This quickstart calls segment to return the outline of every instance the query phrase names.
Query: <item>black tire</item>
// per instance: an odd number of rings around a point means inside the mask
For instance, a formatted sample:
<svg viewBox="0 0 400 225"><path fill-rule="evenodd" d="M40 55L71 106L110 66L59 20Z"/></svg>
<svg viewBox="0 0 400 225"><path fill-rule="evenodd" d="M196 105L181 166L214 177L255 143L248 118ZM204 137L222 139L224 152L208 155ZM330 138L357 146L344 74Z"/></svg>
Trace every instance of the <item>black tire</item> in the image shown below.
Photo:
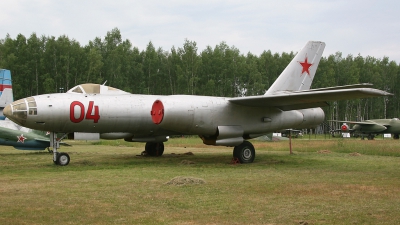
<svg viewBox="0 0 400 225"><path fill-rule="evenodd" d="M254 161L255 157L255 149L253 145L249 142L248 141L244 141L243 143L239 145L234 147L233 153L233 157L239 159L239 162L242 163L251 163Z"/></svg>
<svg viewBox="0 0 400 225"><path fill-rule="evenodd" d="M60 152L62 153L58 153L57 157L57 161L56 164L61 166L65 166L69 164L70 160L70 156L66 153Z"/></svg>
<svg viewBox="0 0 400 225"><path fill-rule="evenodd" d="M145 146L145 150L147 154L147 155L156 157L164 155L163 154L164 150L164 146L163 142L147 142Z"/></svg>
<svg viewBox="0 0 400 225"><path fill-rule="evenodd" d="M398 138L399 140L399 134L393 134L393 139L397 140Z"/></svg>

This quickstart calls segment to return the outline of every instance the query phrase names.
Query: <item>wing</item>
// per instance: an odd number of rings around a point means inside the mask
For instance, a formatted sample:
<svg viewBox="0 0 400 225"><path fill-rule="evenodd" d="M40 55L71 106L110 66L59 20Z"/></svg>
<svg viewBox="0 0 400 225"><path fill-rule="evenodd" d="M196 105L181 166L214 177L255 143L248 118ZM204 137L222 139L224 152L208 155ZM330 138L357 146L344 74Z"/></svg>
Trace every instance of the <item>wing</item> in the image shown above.
<svg viewBox="0 0 400 225"><path fill-rule="evenodd" d="M354 85L343 87L334 87L318 89L313 89L304 91L286 92L280 92L272 95L254 96L233 98L229 99L230 102L235 104L247 106L260 107L275 107L284 111L300 109L319 107L330 106L327 102L332 101L346 100L382 96L387 96L392 94L381 90L370 88L354 88Z"/></svg>
<svg viewBox="0 0 400 225"><path fill-rule="evenodd" d="M366 125L373 125L377 124L377 123L370 121L345 121L333 120L329 120L333 122L346 123L351 124Z"/></svg>
<svg viewBox="0 0 400 225"><path fill-rule="evenodd" d="M34 140L41 142L50 142L50 140L48 137L47 140L44 136L43 138L39 137L35 137Z"/></svg>

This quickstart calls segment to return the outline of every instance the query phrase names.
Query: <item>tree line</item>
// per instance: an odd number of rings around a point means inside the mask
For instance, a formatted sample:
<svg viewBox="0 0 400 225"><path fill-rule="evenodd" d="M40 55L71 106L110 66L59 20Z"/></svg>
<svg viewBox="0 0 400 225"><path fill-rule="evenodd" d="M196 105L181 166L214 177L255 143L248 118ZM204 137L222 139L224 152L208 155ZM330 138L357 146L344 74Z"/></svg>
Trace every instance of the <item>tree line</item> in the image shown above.
<svg viewBox="0 0 400 225"><path fill-rule="evenodd" d="M103 83L107 81L107 85L115 87L131 93L164 95L181 94L231 97L240 96L263 95L287 65L294 57L296 53L273 53L269 50L257 56L251 53L243 54L235 47L222 42L214 47L209 46L200 51L194 41L185 40L182 47L173 47L169 50L156 48L151 41L143 51L132 45L129 40L123 40L119 28L114 28L105 35L104 39L97 37L86 45L82 47L79 42L64 35L57 38L53 36L38 36L33 32L28 39L20 33L14 40L8 35L0 41L0 68L8 69L12 72L14 99L19 99L28 96L65 91L78 84L85 83ZM380 58L356 56L351 55L343 56L341 52L321 58L321 60L311 88L319 88L360 83L373 83L375 88L391 92L394 96L334 102L330 102L330 107L324 108L326 119L349 120L360 120L399 117L400 103L398 96L400 91L400 65L386 57Z"/></svg>

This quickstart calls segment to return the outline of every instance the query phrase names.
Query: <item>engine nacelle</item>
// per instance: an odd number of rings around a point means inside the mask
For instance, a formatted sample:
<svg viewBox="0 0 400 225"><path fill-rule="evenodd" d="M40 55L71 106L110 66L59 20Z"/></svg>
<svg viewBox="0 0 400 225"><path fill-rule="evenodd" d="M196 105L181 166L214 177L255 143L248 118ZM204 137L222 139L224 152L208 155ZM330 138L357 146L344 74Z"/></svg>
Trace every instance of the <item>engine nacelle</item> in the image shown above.
<svg viewBox="0 0 400 225"><path fill-rule="evenodd" d="M184 134L193 134L207 137L207 143L210 138L217 144L226 145L233 145L240 142L242 137L247 138L252 134L261 134L271 132L278 129L289 128L312 128L317 126L323 122L325 117L323 110L320 108L316 108L297 110L282 111L276 108L260 107L251 107L233 104L228 101L224 98L203 96L183 96L169 96L161 97L153 102L151 113L152 122L164 129ZM226 135L230 136L222 138L217 135ZM235 126L241 127L240 131Z"/></svg>
<svg viewBox="0 0 400 225"><path fill-rule="evenodd" d="M373 124L366 126L362 126L358 124L357 124L355 125L354 125L353 129L357 130L361 132L370 133L376 133L385 131L388 128L384 126L379 124Z"/></svg>
<svg viewBox="0 0 400 225"><path fill-rule="evenodd" d="M213 105L213 101L217 101L220 99L203 96L187 96L184 95L180 96L168 96L159 98L153 103L151 111L151 116L153 123L158 125L165 129L187 134L215 134L217 126L213 123L214 119L212 114L212 110L216 110L216 106Z"/></svg>
<svg viewBox="0 0 400 225"><path fill-rule="evenodd" d="M312 109L307 109L297 110L303 114L303 119L302 123L295 127L296 129L307 128L312 128L316 127L322 123L324 121L325 117L324 111L320 108L310 108Z"/></svg>

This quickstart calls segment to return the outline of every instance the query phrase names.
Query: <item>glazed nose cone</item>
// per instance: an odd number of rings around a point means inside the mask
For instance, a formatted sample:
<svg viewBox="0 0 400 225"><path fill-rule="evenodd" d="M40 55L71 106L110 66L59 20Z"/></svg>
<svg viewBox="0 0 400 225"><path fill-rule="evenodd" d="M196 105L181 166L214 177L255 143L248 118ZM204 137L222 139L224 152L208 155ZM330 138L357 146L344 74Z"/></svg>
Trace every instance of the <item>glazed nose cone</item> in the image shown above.
<svg viewBox="0 0 400 225"><path fill-rule="evenodd" d="M3 115L5 116L12 121L22 126L25 121L25 120L20 114L22 113L13 113L11 104L8 104L3 110ZM24 112L23 115L25 115Z"/></svg>
<svg viewBox="0 0 400 225"><path fill-rule="evenodd" d="M11 119L12 115L11 106L10 104L6 106L3 110L3 112L4 116L5 116L11 120L13 119Z"/></svg>

